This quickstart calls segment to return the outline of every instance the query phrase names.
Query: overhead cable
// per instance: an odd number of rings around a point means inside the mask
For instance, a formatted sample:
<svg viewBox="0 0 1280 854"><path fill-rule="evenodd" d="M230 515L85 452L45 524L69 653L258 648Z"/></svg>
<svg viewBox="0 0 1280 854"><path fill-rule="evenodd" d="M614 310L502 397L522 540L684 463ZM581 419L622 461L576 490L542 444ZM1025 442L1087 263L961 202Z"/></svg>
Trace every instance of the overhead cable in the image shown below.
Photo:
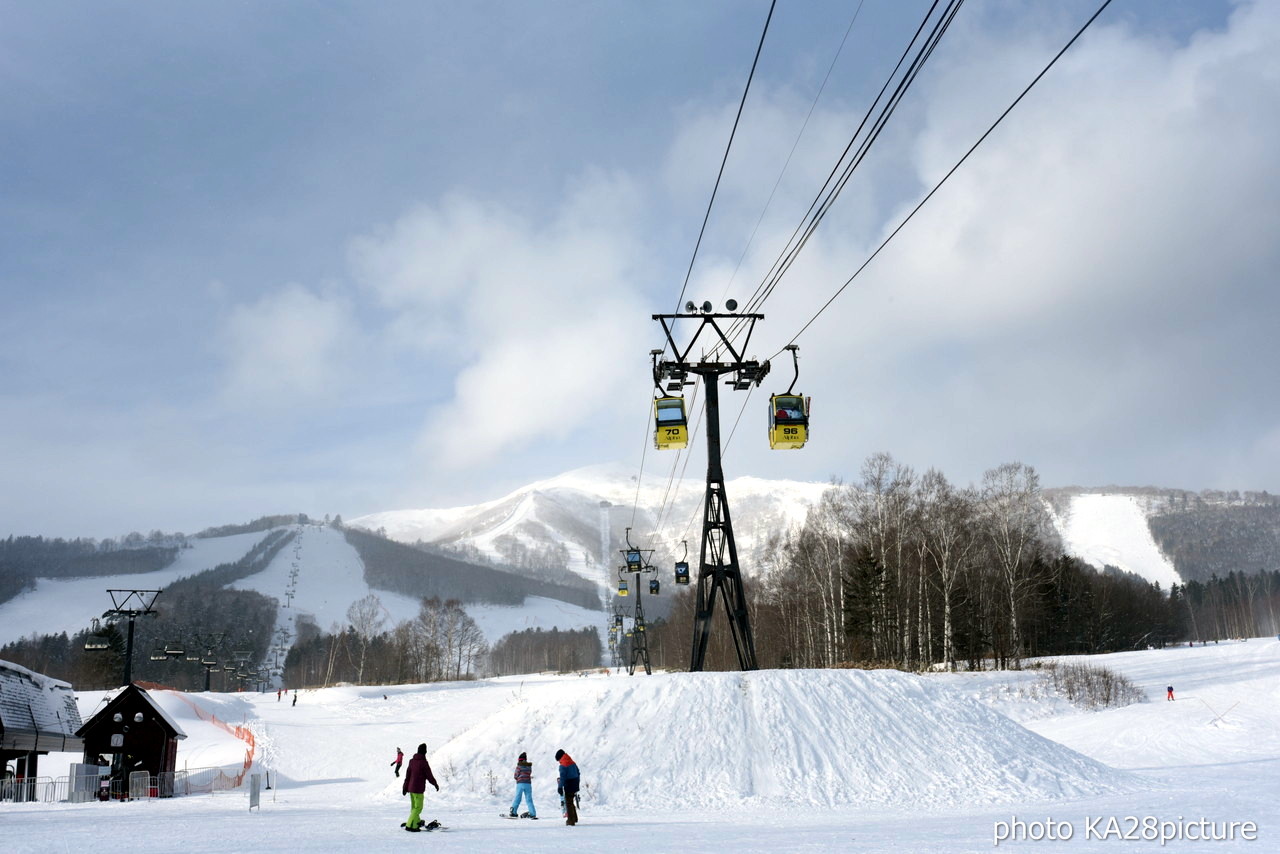
<svg viewBox="0 0 1280 854"><path fill-rule="evenodd" d="M794 343L877 256L966 161L1058 61L1076 42L1110 4L1113 0L1105 0L1094 13L979 138L880 244L876 249L787 343ZM772 358L780 354L786 349L784 345Z"/></svg>

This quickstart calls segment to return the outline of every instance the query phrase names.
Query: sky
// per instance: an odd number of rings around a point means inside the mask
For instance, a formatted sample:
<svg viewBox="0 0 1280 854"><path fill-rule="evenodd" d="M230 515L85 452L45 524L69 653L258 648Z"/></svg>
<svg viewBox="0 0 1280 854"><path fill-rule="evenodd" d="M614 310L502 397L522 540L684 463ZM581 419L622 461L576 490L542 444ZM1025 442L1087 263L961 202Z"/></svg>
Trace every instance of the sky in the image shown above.
<svg viewBox="0 0 1280 854"><path fill-rule="evenodd" d="M666 479L675 457L650 448L650 351L664 343L651 314L674 311L692 258L686 299L746 301L796 226L929 5L895 1L777 3L697 257L694 248L769 6L767 2L631 2L31 3L0 1L0 533L109 537L135 530L188 531L274 513L343 514L471 503L576 467L617 461ZM759 390L721 393L722 417L727 475L856 480L863 459L878 451L965 484L1005 461L1032 464L1046 486L1122 484L1280 491L1280 400L1276 396L1280 191L1280 5L1264 2L1117 0L922 210L800 336L798 391L813 397L811 443L801 451L769 452L764 428L768 395L794 379L784 352ZM748 355L765 360L780 352L1090 16L1097 3L970 0L763 311ZM695 446L686 473L700 477L706 453Z"/></svg>

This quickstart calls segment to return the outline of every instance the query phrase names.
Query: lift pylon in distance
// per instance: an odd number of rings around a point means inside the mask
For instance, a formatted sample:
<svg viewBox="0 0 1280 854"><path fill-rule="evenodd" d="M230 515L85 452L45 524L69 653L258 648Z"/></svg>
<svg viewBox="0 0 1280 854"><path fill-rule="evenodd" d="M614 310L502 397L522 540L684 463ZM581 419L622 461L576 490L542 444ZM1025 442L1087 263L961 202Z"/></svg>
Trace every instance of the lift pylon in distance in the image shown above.
<svg viewBox="0 0 1280 854"><path fill-rule="evenodd" d="M646 675L652 675L649 653L647 646L646 624L643 611L642 594L639 575L643 573L656 574L656 570L652 565L650 559L655 550L635 548L630 541L630 530L628 526L625 533L627 547L621 551L625 563L619 569L620 586L625 587L624 574L635 574L635 605L632 631L626 634L631 638L628 671L628 675L634 675L637 663L642 663ZM617 625L621 626L621 615L619 614ZM657 593L651 584L650 589L651 593Z"/></svg>
<svg viewBox="0 0 1280 854"><path fill-rule="evenodd" d="M652 315L662 326L668 348L652 352L655 384L661 389L678 381L682 388L688 375L700 376L703 382L708 461L701 554L698 575L690 671L702 671L717 597L723 601L740 669L753 670L758 668L746 597L736 551L721 459L718 395L722 377L728 377L724 384L740 392L759 384L769 371L769 363L744 358L756 321L764 318L758 314L735 314L736 303L728 301L728 313L715 313L708 301L699 308L689 301L684 314ZM690 321L696 324L693 334L683 346L674 339L675 326ZM741 346L735 345L719 321L730 321L743 333ZM703 344L701 360L691 361L691 355L701 339ZM660 359L670 349L671 359Z"/></svg>

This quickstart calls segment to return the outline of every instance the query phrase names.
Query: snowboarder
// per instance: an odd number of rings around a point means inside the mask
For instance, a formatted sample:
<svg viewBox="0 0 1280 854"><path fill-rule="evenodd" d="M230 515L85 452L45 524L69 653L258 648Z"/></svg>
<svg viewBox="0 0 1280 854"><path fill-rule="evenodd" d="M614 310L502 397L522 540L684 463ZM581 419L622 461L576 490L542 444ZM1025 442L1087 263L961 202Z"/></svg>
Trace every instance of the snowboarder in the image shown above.
<svg viewBox="0 0 1280 854"><path fill-rule="evenodd" d="M509 813L511 817L525 817L536 820L536 810L532 796L531 777L532 763L528 761L526 752L521 752L517 761L514 774L516 785L515 796ZM527 801L527 812L522 814L518 813L522 799Z"/></svg>
<svg viewBox="0 0 1280 854"><path fill-rule="evenodd" d="M291 705L292 706L296 707L297 699L297 693L295 689Z"/></svg>
<svg viewBox="0 0 1280 854"><path fill-rule="evenodd" d="M1167 701L1174 701L1174 690L1172 686L1167 686Z"/></svg>
<svg viewBox="0 0 1280 854"><path fill-rule="evenodd" d="M554 757L559 762L559 775L558 792L564 797L566 825L574 827L577 823L577 815L575 797L579 789L580 773L577 765L563 749L558 749Z"/></svg>
<svg viewBox="0 0 1280 854"><path fill-rule="evenodd" d="M403 761L403 754L400 748L396 747L396 754L395 758L391 764L394 768L396 777L399 777L401 768Z"/></svg>
<svg viewBox="0 0 1280 854"><path fill-rule="evenodd" d="M424 800L425 786L429 781L438 793L439 787L432 773L426 757L427 744L423 743L418 746L416 754L409 760L402 789L402 795L409 794L411 802L411 810L408 818L404 824L406 831L417 832L421 830L421 813Z"/></svg>

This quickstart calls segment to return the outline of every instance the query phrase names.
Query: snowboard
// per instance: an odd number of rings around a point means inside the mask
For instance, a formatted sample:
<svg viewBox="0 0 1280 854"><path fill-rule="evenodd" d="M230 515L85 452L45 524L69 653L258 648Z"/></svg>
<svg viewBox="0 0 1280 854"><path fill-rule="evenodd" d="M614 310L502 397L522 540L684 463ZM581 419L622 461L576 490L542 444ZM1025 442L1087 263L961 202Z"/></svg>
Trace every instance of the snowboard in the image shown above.
<svg viewBox="0 0 1280 854"><path fill-rule="evenodd" d="M531 816L526 813L517 816L513 816L508 813L500 813L498 817L509 819L528 819L537 820L537 816Z"/></svg>

